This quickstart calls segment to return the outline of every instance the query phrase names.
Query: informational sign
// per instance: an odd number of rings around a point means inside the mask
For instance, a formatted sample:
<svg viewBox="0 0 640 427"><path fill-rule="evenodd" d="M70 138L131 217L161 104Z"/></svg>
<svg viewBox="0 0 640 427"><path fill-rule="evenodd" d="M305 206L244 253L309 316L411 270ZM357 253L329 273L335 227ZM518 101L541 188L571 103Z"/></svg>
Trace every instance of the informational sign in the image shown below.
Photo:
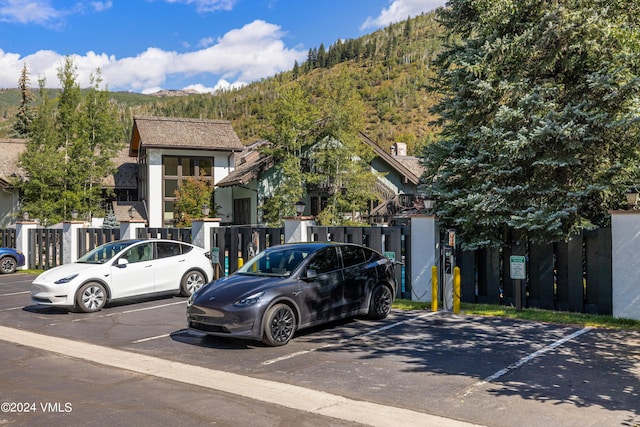
<svg viewBox="0 0 640 427"><path fill-rule="evenodd" d="M217 247L212 247L211 250L211 261L214 265L219 263L219 248Z"/></svg>
<svg viewBox="0 0 640 427"><path fill-rule="evenodd" d="M457 246L456 245L456 231L455 229L452 229L448 230L448 246L453 247Z"/></svg>
<svg viewBox="0 0 640 427"><path fill-rule="evenodd" d="M395 252L389 251L385 251L383 255L388 258L392 261L395 261L396 257L396 256Z"/></svg>
<svg viewBox="0 0 640 427"><path fill-rule="evenodd" d="M510 256L510 278L512 279L521 280L526 279L526 265L525 256Z"/></svg>

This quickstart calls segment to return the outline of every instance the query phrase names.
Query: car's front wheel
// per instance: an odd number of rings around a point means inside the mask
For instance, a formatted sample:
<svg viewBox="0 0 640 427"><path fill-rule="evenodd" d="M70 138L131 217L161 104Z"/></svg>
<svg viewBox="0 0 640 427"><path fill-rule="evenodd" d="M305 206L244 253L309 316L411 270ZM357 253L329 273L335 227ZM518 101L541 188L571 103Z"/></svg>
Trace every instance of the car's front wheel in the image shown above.
<svg viewBox="0 0 640 427"><path fill-rule="evenodd" d="M183 296L191 296L195 292L201 288L205 284L206 280L205 276L198 270L191 270L184 275L181 282L180 295Z"/></svg>
<svg viewBox="0 0 640 427"><path fill-rule="evenodd" d="M5 274L13 273L15 272L17 268L17 264L16 260L12 257L11 256L7 256L1 259L0 260L0 273Z"/></svg>
<svg viewBox="0 0 640 427"><path fill-rule="evenodd" d="M268 310L265 314L263 337L262 342L270 346L279 346L287 344L293 335L295 331L296 324L295 319L295 315L291 307L285 304L276 304Z"/></svg>
<svg viewBox="0 0 640 427"><path fill-rule="evenodd" d="M82 286L78 291L76 297L76 307L81 311L86 313L99 311L105 306L107 299L106 289L100 284L96 282L89 282Z"/></svg>
<svg viewBox="0 0 640 427"><path fill-rule="evenodd" d="M387 317L391 310L393 296L389 287L384 285L377 285L372 292L371 296L368 316L373 319L383 319Z"/></svg>

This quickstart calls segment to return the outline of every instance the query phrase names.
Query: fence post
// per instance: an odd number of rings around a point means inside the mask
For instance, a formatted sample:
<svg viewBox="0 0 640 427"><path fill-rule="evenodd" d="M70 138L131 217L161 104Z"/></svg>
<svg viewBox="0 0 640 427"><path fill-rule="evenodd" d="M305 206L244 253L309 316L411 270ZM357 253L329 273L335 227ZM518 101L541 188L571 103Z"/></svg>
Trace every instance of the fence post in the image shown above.
<svg viewBox="0 0 640 427"><path fill-rule="evenodd" d="M37 223L32 221L18 221L16 224L16 232L15 239L16 249L20 251L24 254L25 258L25 265L17 269L24 270L31 268L29 261L29 254L31 250L29 246L29 230L37 229Z"/></svg>
<svg viewBox="0 0 640 427"><path fill-rule="evenodd" d="M127 239L137 239L137 230L140 229L145 228L146 220L137 220L133 219L128 221L124 220L120 221L120 239L124 240Z"/></svg>
<svg viewBox="0 0 640 427"><path fill-rule="evenodd" d="M315 225L314 217L310 216L300 216L296 217L284 217L284 239L285 243L300 242L309 242L308 227Z"/></svg>
<svg viewBox="0 0 640 427"><path fill-rule="evenodd" d="M85 227L83 221L64 221L63 224L62 247L62 264L70 264L78 259L78 229Z"/></svg>
<svg viewBox="0 0 640 427"><path fill-rule="evenodd" d="M211 230L215 227L219 227L221 219L219 218L204 218L200 219L192 220L192 243L197 246L201 247L210 252L212 246L212 242L211 238L212 234Z"/></svg>
<svg viewBox="0 0 640 427"><path fill-rule="evenodd" d="M612 236L612 309L614 317L640 320L640 288L637 283L640 276L640 264L637 257L640 252L640 211L636 210L611 212Z"/></svg>
<svg viewBox="0 0 640 427"><path fill-rule="evenodd" d="M412 300L423 302L431 302L432 294L432 266L439 266L439 235L436 217L432 215L413 215L411 219L411 278Z"/></svg>

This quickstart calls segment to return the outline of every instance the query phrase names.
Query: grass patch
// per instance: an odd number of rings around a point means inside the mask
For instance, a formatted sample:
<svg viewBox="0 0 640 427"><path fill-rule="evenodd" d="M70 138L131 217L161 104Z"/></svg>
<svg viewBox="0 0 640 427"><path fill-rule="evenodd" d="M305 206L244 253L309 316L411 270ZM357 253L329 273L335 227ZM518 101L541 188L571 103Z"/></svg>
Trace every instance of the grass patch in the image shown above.
<svg viewBox="0 0 640 427"><path fill-rule="evenodd" d="M567 324L581 326L587 326L601 328L626 329L640 330L640 321L628 319L616 318L605 315L596 315L580 313L554 311L531 308L526 308L521 311L516 311L515 307L502 305L477 304L461 303L461 313L464 314L499 317L549 323ZM418 302L400 299L393 304L393 308L404 310L420 310L431 309L431 303Z"/></svg>
<svg viewBox="0 0 640 427"><path fill-rule="evenodd" d="M28 269L26 270L19 270L15 272L18 273L34 275L38 275L44 272L46 270L38 270L32 269Z"/></svg>

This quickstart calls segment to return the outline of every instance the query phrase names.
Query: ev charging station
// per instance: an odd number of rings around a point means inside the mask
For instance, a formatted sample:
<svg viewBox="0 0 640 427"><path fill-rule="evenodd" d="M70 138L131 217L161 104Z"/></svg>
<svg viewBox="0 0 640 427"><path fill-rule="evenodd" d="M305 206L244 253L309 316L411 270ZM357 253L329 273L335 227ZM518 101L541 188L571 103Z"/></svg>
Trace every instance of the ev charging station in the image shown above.
<svg viewBox="0 0 640 427"><path fill-rule="evenodd" d="M440 281L441 285L440 294L442 297L443 309L447 311L453 311L454 305L454 270L456 266L455 252L456 246L456 233L455 229L449 229L446 233L445 240L441 246L441 274Z"/></svg>

